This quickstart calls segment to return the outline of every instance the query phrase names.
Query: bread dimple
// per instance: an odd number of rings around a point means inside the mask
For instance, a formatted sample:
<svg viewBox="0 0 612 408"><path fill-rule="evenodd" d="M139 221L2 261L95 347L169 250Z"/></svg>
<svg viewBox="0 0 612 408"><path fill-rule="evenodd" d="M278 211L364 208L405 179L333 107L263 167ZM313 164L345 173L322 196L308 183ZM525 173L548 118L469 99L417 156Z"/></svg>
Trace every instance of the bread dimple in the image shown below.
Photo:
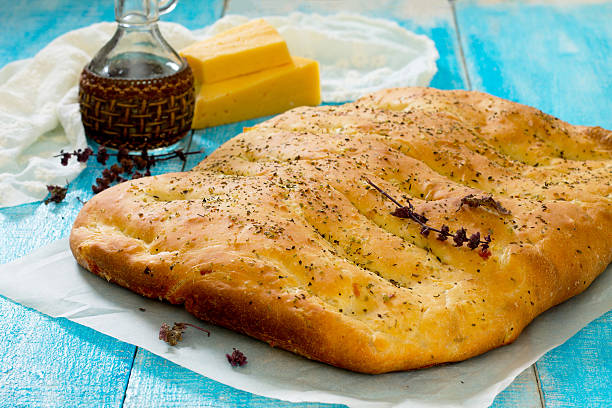
<svg viewBox="0 0 612 408"><path fill-rule="evenodd" d="M374 373L418 368L467 358L513 341L534 316L584 290L612 259L611 132L599 128L575 127L528 107L476 92L407 88L379 92L347 105L296 109L247 130L217 149L193 171L139 179L118 185L97 195L86 204L74 224L70 242L77 261L91 271L143 295L181 304L199 318L237 330L307 357L355 371ZM417 223L391 215L395 205L367 184L366 177L405 204L408 200L435 225L492 235L491 257L485 260L475 251L437 240L435 234L424 237ZM462 197L490 194L511 213L506 215L492 208L460 206Z"/></svg>

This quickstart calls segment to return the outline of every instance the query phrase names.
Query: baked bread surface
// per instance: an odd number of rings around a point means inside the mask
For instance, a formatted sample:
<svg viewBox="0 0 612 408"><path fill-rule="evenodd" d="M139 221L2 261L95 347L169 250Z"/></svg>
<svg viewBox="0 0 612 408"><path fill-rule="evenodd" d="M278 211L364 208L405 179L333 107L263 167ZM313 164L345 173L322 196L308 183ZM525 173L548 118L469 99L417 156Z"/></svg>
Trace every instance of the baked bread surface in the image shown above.
<svg viewBox="0 0 612 408"><path fill-rule="evenodd" d="M78 262L92 272L144 296L181 304L196 317L249 335L312 359L359 372L376 373L412 369L462 360L514 341L527 324L543 311L585 290L612 259L612 132L601 128L570 125L535 109L476 92L405 88L382 91L345 105L295 109L247 130L224 144L190 172L168 174L122 183L95 196L85 205L74 224L69 243ZM425 238L416 222L391 215L395 205L366 183L364 176L406 205L408 199L432 226L492 235L491 256L485 260L477 251L437 240L434 232ZM480 197L491 196L511 213L507 215L490 206L460 206L461 199L471 194Z"/></svg>

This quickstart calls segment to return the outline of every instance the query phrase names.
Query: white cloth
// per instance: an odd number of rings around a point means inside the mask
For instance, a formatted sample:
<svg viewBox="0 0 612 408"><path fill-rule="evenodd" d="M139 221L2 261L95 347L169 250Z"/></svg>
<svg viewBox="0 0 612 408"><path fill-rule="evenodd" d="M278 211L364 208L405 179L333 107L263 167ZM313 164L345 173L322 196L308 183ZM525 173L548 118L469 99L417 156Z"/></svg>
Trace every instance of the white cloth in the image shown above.
<svg viewBox="0 0 612 408"><path fill-rule="evenodd" d="M64 185L76 178L85 166L72 159L68 166L62 166L56 156L60 150L71 151L87 146L79 111L77 95L79 73L115 31L115 23L101 23L70 32L55 39L33 58L12 63L0 70L0 207L12 206L41 200L47 195L46 184ZM287 42L292 54L315 59L320 62L322 94L324 102L340 102L353 100L371 91L398 86L427 86L436 71L437 51L433 42L425 36L417 35L389 21L344 14L329 16L295 13L288 16L264 18L276 27ZM181 49L194 41L248 21L246 16L226 16L211 26L192 33L183 26L169 23L160 23L162 34L175 49Z"/></svg>
<svg viewBox="0 0 612 408"><path fill-rule="evenodd" d="M64 185L78 176L85 166L74 159L66 166L62 166L58 157L53 157L61 150L70 151L85 148L87 144L80 116L78 102L78 78L82 69L111 37L115 29L115 23L101 23L70 32L55 39L33 58L10 63L0 70L0 207L12 206L42 200L47 194L46 184ZM181 48L196 40L191 32L178 24L161 23L160 27L165 38L175 47Z"/></svg>

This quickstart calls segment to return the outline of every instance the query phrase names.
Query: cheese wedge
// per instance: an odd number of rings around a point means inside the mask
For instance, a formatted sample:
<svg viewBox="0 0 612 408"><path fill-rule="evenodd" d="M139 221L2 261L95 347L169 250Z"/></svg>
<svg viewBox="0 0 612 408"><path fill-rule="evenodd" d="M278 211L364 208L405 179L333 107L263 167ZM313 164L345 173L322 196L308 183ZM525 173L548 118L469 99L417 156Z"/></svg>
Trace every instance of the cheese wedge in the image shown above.
<svg viewBox="0 0 612 408"><path fill-rule="evenodd" d="M210 38L196 43L184 49L180 53L188 62L193 71L197 83L212 83L278 66L291 63L291 58L286 43L273 26L269 24L262 19L258 19L228 30Z"/></svg>
<svg viewBox="0 0 612 408"><path fill-rule="evenodd" d="M317 61L299 57L292 57L293 63L214 83L202 85L196 98L196 105L192 127L196 129L224 124L264 116L280 113L298 106L315 106L321 103L319 76L319 66Z"/></svg>

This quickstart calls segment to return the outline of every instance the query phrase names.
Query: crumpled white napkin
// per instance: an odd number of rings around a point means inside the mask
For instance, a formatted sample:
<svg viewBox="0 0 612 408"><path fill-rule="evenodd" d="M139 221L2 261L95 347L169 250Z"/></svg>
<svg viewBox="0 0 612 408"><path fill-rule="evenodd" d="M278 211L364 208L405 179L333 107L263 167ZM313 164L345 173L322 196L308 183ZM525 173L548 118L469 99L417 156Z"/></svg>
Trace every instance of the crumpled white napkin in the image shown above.
<svg viewBox="0 0 612 408"><path fill-rule="evenodd" d="M33 58L12 63L0 70L0 207L12 206L41 200L47 195L46 184L63 185L75 178L85 166L73 160L66 166L61 166L59 158L53 158L60 150L71 151L87 146L80 117L77 96L79 74L85 65L112 35L115 29L115 23L101 23L67 33L54 40ZM424 36L415 34L390 21L346 14L323 16L312 14L294 13L288 16L264 17L269 22L276 27L287 42L292 54L315 59L320 62L322 95L324 102L341 102L353 100L372 91L397 86L427 86L436 72L438 53L432 40ZM225 16L211 26L192 33L183 26L170 23L159 23L163 36L178 51L199 38L203 38L248 21L247 16Z"/></svg>
<svg viewBox="0 0 612 408"><path fill-rule="evenodd" d="M115 23L101 23L69 32L52 41L33 58L10 63L0 70L0 207L12 206L42 200L47 194L46 184L65 185L79 174L85 166L73 160L66 166L61 166L59 158L53 158L60 150L71 151L87 146L80 116L78 102L78 79L83 68L110 38L115 30ZM193 34L183 26L169 23L160 23L162 34L175 48L182 48L195 40Z"/></svg>

